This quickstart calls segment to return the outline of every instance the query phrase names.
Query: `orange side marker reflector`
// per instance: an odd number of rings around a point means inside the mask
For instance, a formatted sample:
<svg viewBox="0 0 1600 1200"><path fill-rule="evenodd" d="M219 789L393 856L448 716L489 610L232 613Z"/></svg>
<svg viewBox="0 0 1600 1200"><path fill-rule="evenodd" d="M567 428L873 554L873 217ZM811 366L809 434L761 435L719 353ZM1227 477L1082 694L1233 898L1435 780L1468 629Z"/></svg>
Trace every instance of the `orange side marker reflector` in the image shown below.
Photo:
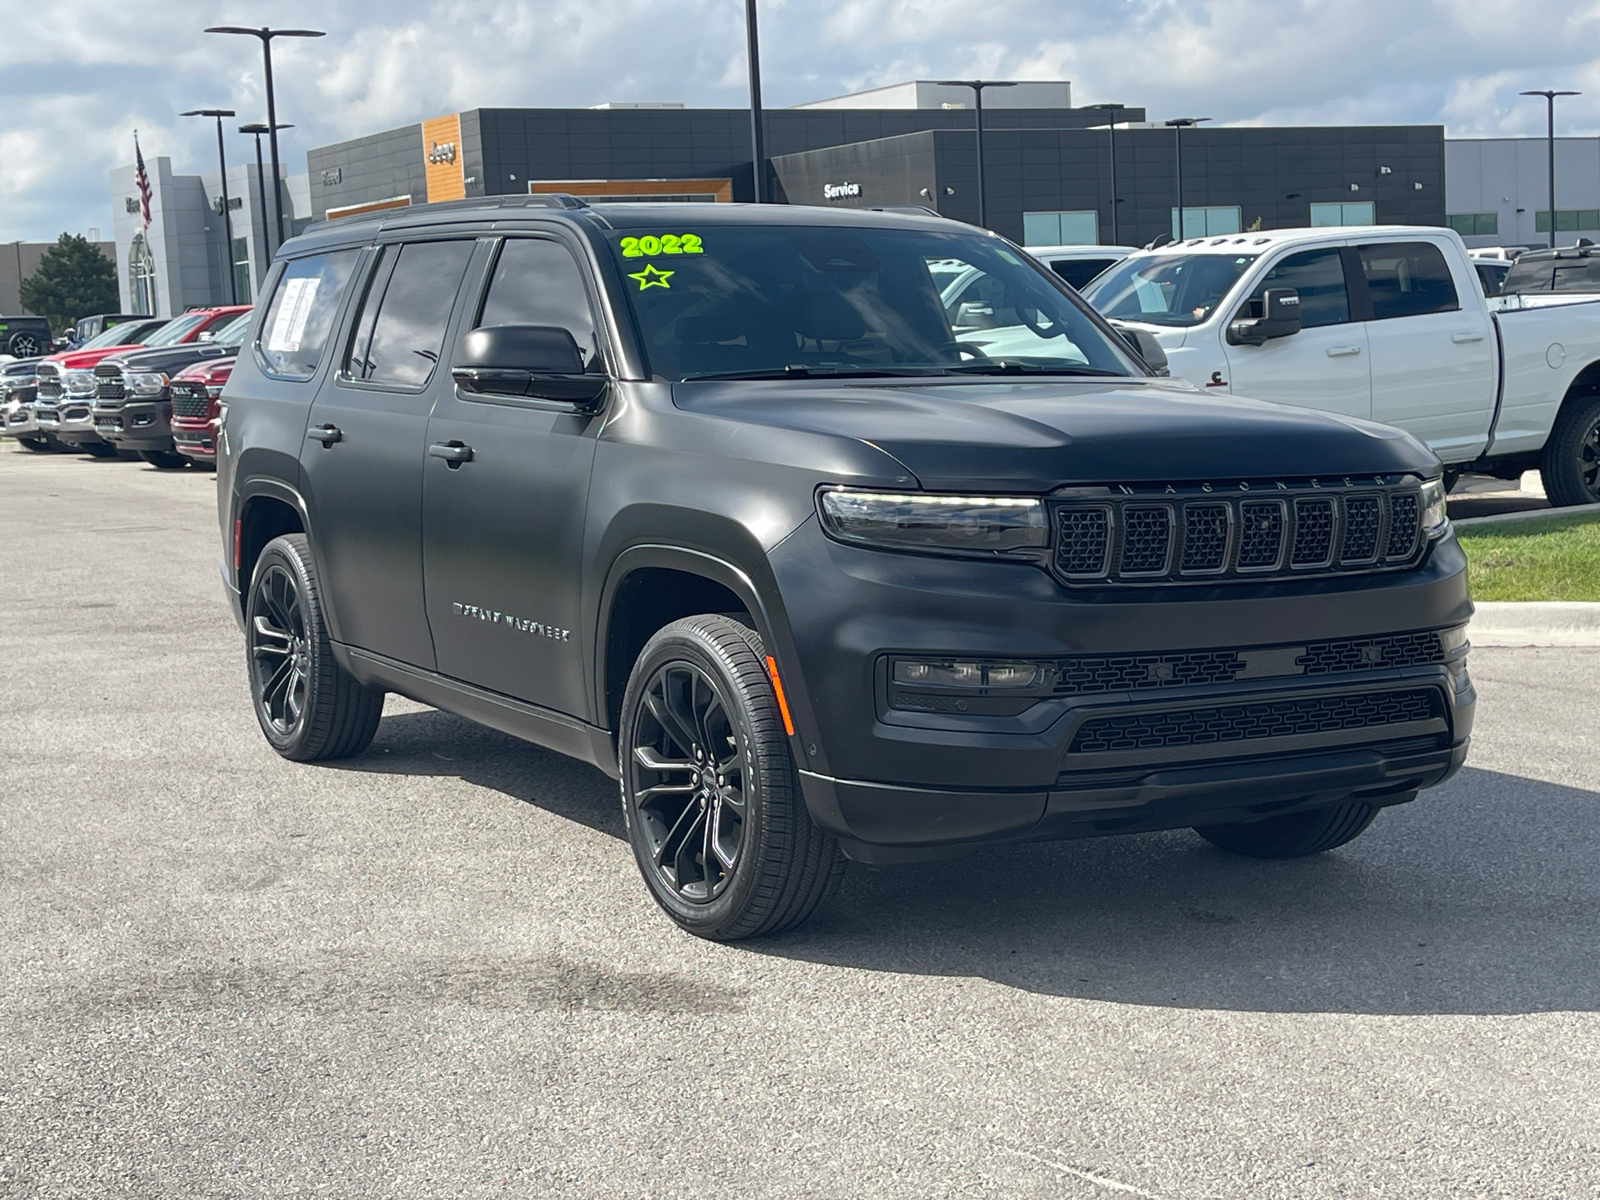
<svg viewBox="0 0 1600 1200"><path fill-rule="evenodd" d="M774 658L769 655L766 659L766 666L775 694L787 735L793 736L795 732L794 727Z"/></svg>

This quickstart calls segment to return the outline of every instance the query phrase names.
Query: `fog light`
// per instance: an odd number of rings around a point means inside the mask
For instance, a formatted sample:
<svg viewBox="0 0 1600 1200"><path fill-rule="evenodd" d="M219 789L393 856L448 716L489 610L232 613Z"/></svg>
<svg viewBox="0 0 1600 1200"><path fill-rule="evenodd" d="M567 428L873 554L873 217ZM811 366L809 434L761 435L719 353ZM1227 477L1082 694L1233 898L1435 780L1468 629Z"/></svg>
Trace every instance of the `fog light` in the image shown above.
<svg viewBox="0 0 1600 1200"><path fill-rule="evenodd" d="M896 683L923 687L976 689L983 688L1022 689L1042 686L1047 680L1049 668L1035 663L1007 661L955 660L903 660L896 660L893 666L893 678Z"/></svg>

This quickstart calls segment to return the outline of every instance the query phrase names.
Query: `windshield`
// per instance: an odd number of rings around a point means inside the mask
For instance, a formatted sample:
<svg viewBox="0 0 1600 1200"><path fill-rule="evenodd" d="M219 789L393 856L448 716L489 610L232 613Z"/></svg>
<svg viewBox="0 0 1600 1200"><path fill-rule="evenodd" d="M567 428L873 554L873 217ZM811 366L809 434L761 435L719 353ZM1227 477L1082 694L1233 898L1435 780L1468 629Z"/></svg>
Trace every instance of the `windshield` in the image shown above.
<svg viewBox="0 0 1600 1200"><path fill-rule="evenodd" d="M241 346L248 331L252 313L247 311L228 323L215 333L211 344L232 347Z"/></svg>
<svg viewBox="0 0 1600 1200"><path fill-rule="evenodd" d="M144 343L149 349L175 345L182 341L186 336L210 319L210 313L194 313L176 319L164 326Z"/></svg>
<svg viewBox="0 0 1600 1200"><path fill-rule="evenodd" d="M998 239L967 234L894 229L707 225L694 232L612 234L609 240L626 282L624 290L644 338L652 374L672 380L773 376L842 375L863 376L992 374L1143 375L1130 357L1036 268Z"/></svg>
<svg viewBox="0 0 1600 1200"><path fill-rule="evenodd" d="M1083 295L1104 317L1171 326L1192 326L1207 320L1257 255L1174 254L1130 257L1108 269L1084 288Z"/></svg>
<svg viewBox="0 0 1600 1200"><path fill-rule="evenodd" d="M113 326L103 331L88 341L81 344L77 349L93 349L128 344L124 339L134 331L125 326Z"/></svg>

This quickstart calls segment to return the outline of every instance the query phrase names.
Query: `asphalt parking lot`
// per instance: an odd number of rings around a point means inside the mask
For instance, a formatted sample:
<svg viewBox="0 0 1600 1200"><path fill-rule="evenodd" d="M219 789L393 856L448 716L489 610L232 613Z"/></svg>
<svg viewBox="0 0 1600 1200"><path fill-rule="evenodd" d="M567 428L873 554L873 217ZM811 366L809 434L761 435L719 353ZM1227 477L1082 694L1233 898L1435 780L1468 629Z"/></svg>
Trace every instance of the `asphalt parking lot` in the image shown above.
<svg viewBox="0 0 1600 1200"><path fill-rule="evenodd" d="M0 1196L669 1197L1596 1197L1600 1179L1600 650L1477 651L1479 734L1468 770L1334 854L1295 864L1232 860L1188 833L987 851L964 861L853 873L824 915L794 935L740 946L712 946L679 933L650 903L622 836L614 786L595 770L394 698L370 753L338 767L289 765L269 752L249 712L239 636L221 600L212 475L3 449L0 477Z"/></svg>

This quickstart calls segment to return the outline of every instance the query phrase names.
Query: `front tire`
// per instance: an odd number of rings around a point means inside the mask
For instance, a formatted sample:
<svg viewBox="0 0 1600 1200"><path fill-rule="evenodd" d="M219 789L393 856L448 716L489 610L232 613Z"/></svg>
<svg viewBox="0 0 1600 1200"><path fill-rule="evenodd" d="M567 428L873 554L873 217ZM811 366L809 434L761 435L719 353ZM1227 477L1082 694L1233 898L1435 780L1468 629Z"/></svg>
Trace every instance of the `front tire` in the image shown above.
<svg viewBox="0 0 1600 1200"><path fill-rule="evenodd" d="M17 441L27 451L38 453L50 452L54 449L46 440L27 437L18 437Z"/></svg>
<svg viewBox="0 0 1600 1200"><path fill-rule="evenodd" d="M1541 478L1551 505L1561 507L1600 502L1600 398L1590 397L1562 411L1553 427L1540 461Z"/></svg>
<svg viewBox="0 0 1600 1200"><path fill-rule="evenodd" d="M659 905L684 929L706 939L728 941L789 930L805 921L841 881L846 864L836 842L814 825L804 803L782 718L765 667L765 650L753 630L725 616L703 615L676 621L654 634L631 670L618 727L622 801L629 839L645 882Z"/></svg>
<svg viewBox="0 0 1600 1200"><path fill-rule="evenodd" d="M89 455L98 459L108 459L117 457L118 453L117 447L102 441L97 442L81 443L74 446L69 444L69 448Z"/></svg>
<svg viewBox="0 0 1600 1200"><path fill-rule="evenodd" d="M140 451L137 456L145 462L162 470L180 469L187 466L189 460L182 455L171 451Z"/></svg>
<svg viewBox="0 0 1600 1200"><path fill-rule="evenodd" d="M1256 822L1234 823L1196 827L1195 832L1219 848L1243 856L1267 859L1280 859L1304 857L1324 852L1345 844L1361 834L1374 820L1379 810L1370 804L1351 802L1330 807L1269 818Z"/></svg>
<svg viewBox="0 0 1600 1200"><path fill-rule="evenodd" d="M270 541L258 558L251 577L246 612L247 662L253 705L262 731L278 754L293 761L308 762L349 757L363 752L373 739L382 714L384 691L363 686L335 661L321 603L320 590L305 534L288 534Z"/></svg>

